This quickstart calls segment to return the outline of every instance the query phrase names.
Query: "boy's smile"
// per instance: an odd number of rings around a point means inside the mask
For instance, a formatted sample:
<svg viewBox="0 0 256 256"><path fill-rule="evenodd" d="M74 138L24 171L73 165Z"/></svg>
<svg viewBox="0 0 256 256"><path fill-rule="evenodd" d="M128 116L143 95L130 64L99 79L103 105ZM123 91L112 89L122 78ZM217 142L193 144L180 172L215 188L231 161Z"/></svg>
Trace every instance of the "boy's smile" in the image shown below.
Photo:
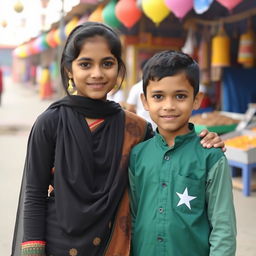
<svg viewBox="0 0 256 256"><path fill-rule="evenodd" d="M159 133L164 137L169 145L172 145L176 136L185 134L189 132L188 123L190 117L193 109L198 109L201 103L199 93L194 99L194 90L187 79L184 73L180 73L173 76L165 77L158 81L154 81L150 80L147 89L147 96L142 95L142 99L145 109L148 110L152 119L158 126Z"/></svg>

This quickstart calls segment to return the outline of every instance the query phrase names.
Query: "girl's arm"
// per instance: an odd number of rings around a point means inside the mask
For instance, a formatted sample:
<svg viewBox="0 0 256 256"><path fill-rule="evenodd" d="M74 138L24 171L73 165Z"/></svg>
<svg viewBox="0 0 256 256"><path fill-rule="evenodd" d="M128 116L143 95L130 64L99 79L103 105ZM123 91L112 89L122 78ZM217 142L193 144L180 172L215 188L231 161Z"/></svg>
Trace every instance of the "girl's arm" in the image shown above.
<svg viewBox="0 0 256 256"><path fill-rule="evenodd" d="M38 253L33 255L44 255L46 219L46 206L48 194L48 188L50 183L51 171L53 166L55 142L54 141L54 125L49 115L45 113L38 118L33 127L30 134L28 143L25 168L26 185L25 190L24 219L24 228L22 248L22 252L25 255L32 255L28 252Z"/></svg>
<svg viewBox="0 0 256 256"><path fill-rule="evenodd" d="M217 148L222 148L222 151L225 152L226 150L224 142L220 137L217 133L213 132L209 132L208 130L204 130L198 135L202 138L201 143L203 147L208 148L214 147Z"/></svg>

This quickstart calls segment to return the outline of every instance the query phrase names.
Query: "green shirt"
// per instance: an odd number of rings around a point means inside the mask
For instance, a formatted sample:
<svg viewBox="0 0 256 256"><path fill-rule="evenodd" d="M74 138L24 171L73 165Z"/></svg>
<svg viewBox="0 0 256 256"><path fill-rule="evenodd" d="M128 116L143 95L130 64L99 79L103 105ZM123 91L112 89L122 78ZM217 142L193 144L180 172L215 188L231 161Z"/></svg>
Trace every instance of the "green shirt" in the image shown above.
<svg viewBox="0 0 256 256"><path fill-rule="evenodd" d="M134 147L131 153L129 174L132 218L132 256L139 256L234 256L236 248L236 224L230 172L226 159L222 151L216 148L206 149L201 146L200 139L193 130L187 134L176 137L174 147L169 147L163 137L158 133L151 139L141 143Z"/></svg>

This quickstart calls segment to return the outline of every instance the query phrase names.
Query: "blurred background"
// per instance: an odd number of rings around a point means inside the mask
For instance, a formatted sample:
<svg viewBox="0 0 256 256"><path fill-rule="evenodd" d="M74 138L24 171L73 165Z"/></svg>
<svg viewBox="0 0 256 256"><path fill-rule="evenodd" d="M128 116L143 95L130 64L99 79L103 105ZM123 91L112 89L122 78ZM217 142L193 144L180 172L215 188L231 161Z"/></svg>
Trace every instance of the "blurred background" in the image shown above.
<svg viewBox="0 0 256 256"><path fill-rule="evenodd" d="M127 76L120 90L111 92L110 98L117 101L125 108L140 114L134 95L133 100L129 99L133 86L141 80L141 64L155 53L161 50L172 49L181 50L196 59L200 67L201 80L200 91L205 94L200 110L193 112L192 120L198 133L205 128L221 135L227 147L226 155L229 161L233 182L238 225L238 243L237 256L256 256L256 226L255 222L256 202L256 178L255 174L256 160L256 47L255 41L256 21L256 0L57 0L1 0L0 5L0 151L0 185L2 189L0 195L2 210L0 214L0 255L10 255L11 242L28 135L31 127L36 118L50 103L64 95L60 80L59 63L63 46L68 35L76 26L86 21L104 22L118 31L123 44L123 58L127 67Z"/></svg>

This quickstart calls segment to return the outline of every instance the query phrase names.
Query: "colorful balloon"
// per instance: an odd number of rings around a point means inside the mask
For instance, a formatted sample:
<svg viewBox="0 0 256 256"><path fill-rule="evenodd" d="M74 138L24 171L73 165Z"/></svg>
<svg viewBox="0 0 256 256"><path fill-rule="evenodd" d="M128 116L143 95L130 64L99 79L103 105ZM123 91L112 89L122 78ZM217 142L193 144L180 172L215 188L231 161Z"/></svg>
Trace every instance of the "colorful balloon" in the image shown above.
<svg viewBox="0 0 256 256"><path fill-rule="evenodd" d="M112 27L117 28L121 25L115 14L115 12L116 0L111 0L105 7L102 12L103 20L106 24Z"/></svg>
<svg viewBox="0 0 256 256"><path fill-rule="evenodd" d="M88 21L101 22L103 22L103 15L102 17L103 13L102 15L103 11L103 5L99 5L91 14L88 19Z"/></svg>
<svg viewBox="0 0 256 256"><path fill-rule="evenodd" d="M152 20L152 21L158 25L161 22L170 14L170 10L167 7L164 1L165 0L157 0L159 1L153 0L143 0L142 3L142 9L146 16Z"/></svg>
<svg viewBox="0 0 256 256"><path fill-rule="evenodd" d="M49 46L53 48L55 48L58 44L59 43L55 41L54 34L56 30L57 29L52 29L52 30L48 32L46 36L46 40Z"/></svg>
<svg viewBox="0 0 256 256"><path fill-rule="evenodd" d="M72 18L66 25L64 31L65 29L65 35L68 36L73 29L77 26L79 19L79 18L75 16L75 17Z"/></svg>
<svg viewBox="0 0 256 256"><path fill-rule="evenodd" d="M174 14L177 18L182 19L193 7L193 0L165 0L165 3L167 6Z"/></svg>
<svg viewBox="0 0 256 256"><path fill-rule="evenodd" d="M122 23L122 24L128 28L130 28L134 26L139 20L140 19L142 14L140 9L137 7L136 2L135 0L120 0L117 4L115 8L115 12L116 16Z"/></svg>
<svg viewBox="0 0 256 256"><path fill-rule="evenodd" d="M201 14L205 12L209 9L211 4L212 4L213 0L194 0L194 9L197 14Z"/></svg>
<svg viewBox="0 0 256 256"><path fill-rule="evenodd" d="M240 3L243 1L241 0L215 0L217 1L222 5L225 7L230 11Z"/></svg>

